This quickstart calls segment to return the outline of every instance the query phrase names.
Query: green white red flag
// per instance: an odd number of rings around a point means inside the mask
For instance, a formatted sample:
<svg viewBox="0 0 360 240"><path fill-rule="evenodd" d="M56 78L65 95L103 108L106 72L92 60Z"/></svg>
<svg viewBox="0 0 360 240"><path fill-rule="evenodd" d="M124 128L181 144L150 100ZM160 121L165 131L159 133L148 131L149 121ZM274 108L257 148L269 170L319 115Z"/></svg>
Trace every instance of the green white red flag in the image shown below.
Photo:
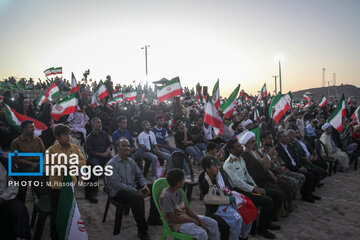
<svg viewBox="0 0 360 240"><path fill-rule="evenodd" d="M327 100L325 96L324 96L320 99L319 103L319 107L321 108L323 107L327 104Z"/></svg>
<svg viewBox="0 0 360 240"><path fill-rule="evenodd" d="M44 73L46 76L47 77L53 74L53 72L51 72L55 69L52 67L47 69L44 71Z"/></svg>
<svg viewBox="0 0 360 240"><path fill-rule="evenodd" d="M118 99L123 97L123 93L119 91L117 91L113 93L113 99Z"/></svg>
<svg viewBox="0 0 360 240"><path fill-rule="evenodd" d="M303 99L309 102L311 102L311 98L306 94L304 94L303 97Z"/></svg>
<svg viewBox="0 0 360 240"><path fill-rule="evenodd" d="M59 202L57 211L56 222L57 232L60 240L87 240L88 236L86 230L86 228L82 219L78 208L75 196L71 178L69 175L63 177L62 187L60 191Z"/></svg>
<svg viewBox="0 0 360 240"><path fill-rule="evenodd" d="M254 111L254 121L257 121L259 124L261 121L259 112L257 108L255 108Z"/></svg>
<svg viewBox="0 0 360 240"><path fill-rule="evenodd" d="M236 105L236 96L238 96L239 91L240 87L240 83L236 88L231 94L229 97L220 107L223 111L223 114L224 112L226 118L229 119L232 114Z"/></svg>
<svg viewBox="0 0 360 240"><path fill-rule="evenodd" d="M216 135L219 135L223 133L223 123L222 119L213 103L210 101L209 101L205 104L204 109L204 122L207 123L213 127Z"/></svg>
<svg viewBox="0 0 360 240"><path fill-rule="evenodd" d="M360 109L359 111L360 107L360 106L359 106L352 115L352 117L353 121L357 123L358 124L360 124Z"/></svg>
<svg viewBox="0 0 360 240"><path fill-rule="evenodd" d="M218 79L213 89L212 94L212 101L216 109L218 109L220 106L220 99L219 84L219 79Z"/></svg>
<svg viewBox="0 0 360 240"><path fill-rule="evenodd" d="M57 83L53 83L49 88L45 94L46 99L49 99L51 101L57 96L61 93L60 92L59 87L55 84Z"/></svg>
<svg viewBox="0 0 360 240"><path fill-rule="evenodd" d="M133 92L128 92L124 93L124 99L127 101L133 101L137 99L137 92L135 91L131 91Z"/></svg>
<svg viewBox="0 0 360 240"><path fill-rule="evenodd" d="M54 105L50 114L54 120L58 121L60 117L77 111L78 103L78 98L76 97L76 93L72 93L74 94L71 94L62 99Z"/></svg>
<svg viewBox="0 0 360 240"><path fill-rule="evenodd" d="M182 88L180 82L179 77L176 77L174 78L168 82L157 92L157 96L159 103L160 103L171 98L175 96L178 96L182 94Z"/></svg>
<svg viewBox="0 0 360 240"><path fill-rule="evenodd" d="M265 83L259 93L258 98L257 96L257 101L261 100L263 98L267 95L266 83Z"/></svg>
<svg viewBox="0 0 360 240"><path fill-rule="evenodd" d="M35 133L33 133L37 136L41 135L42 131L45 131L47 128L45 124L40 121L37 120L27 116L21 114L17 112L6 104L4 104L5 116L6 119L10 126L17 130L20 133L22 133L21 123L26 120L30 120L34 122L35 129Z"/></svg>
<svg viewBox="0 0 360 240"><path fill-rule="evenodd" d="M290 108L290 106L288 102L285 98L281 93L278 93L273 99L269 107L269 116L271 117L278 123L280 119Z"/></svg>
<svg viewBox="0 0 360 240"><path fill-rule="evenodd" d="M345 100L344 93L338 103L338 104L327 120L328 124L329 123L336 129L340 132L342 129L342 117L346 115L345 104Z"/></svg>
<svg viewBox="0 0 360 240"><path fill-rule="evenodd" d="M53 75L58 74L62 74L62 67L57 67L59 68L54 68L52 69L52 73Z"/></svg>
<svg viewBox="0 0 360 240"><path fill-rule="evenodd" d="M99 100L100 100L108 96L109 94L109 93L105 85L106 84L102 84L97 90L95 93L97 96Z"/></svg>
<svg viewBox="0 0 360 240"><path fill-rule="evenodd" d="M242 96L248 100L252 101L251 100L251 99L249 95L245 92L244 91L243 89L240 93L241 97Z"/></svg>
<svg viewBox="0 0 360 240"><path fill-rule="evenodd" d="M76 79L72 71L72 79L70 93L71 94L75 92L79 92L79 87L77 83Z"/></svg>
<svg viewBox="0 0 360 240"><path fill-rule="evenodd" d="M46 99L45 95L41 94L41 95L38 100L36 104L36 105L40 107L43 103L45 103L47 99Z"/></svg>

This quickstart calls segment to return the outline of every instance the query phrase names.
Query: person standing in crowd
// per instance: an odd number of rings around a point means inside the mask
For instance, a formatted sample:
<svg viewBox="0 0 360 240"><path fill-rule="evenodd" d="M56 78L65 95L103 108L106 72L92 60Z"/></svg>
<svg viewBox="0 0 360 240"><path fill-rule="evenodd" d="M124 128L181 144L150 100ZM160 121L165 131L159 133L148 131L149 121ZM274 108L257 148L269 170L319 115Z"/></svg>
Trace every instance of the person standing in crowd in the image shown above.
<svg viewBox="0 0 360 240"><path fill-rule="evenodd" d="M175 125L176 129L176 132L174 136L175 140L176 146L181 149L186 153L194 157L196 163L200 164L201 157L205 154L196 146L192 144L194 143L191 141L191 137L189 133L182 120L178 120Z"/></svg>
<svg viewBox="0 0 360 240"><path fill-rule="evenodd" d="M338 159L338 167L340 172L344 172L348 170L349 168L349 164L350 160L347 154L339 149L336 145L331 134L332 132L332 128L330 124L326 123L322 126L322 130L325 132L320 136L320 141L324 144L327 151L330 157L332 157L336 159Z"/></svg>
<svg viewBox="0 0 360 240"><path fill-rule="evenodd" d="M254 181L248 171L246 167L246 163L241 156L243 152L243 146L239 142L237 138L234 138L227 142L227 147L230 153L229 156L225 162L223 167L229 178L229 181L233 189L242 193L248 197L252 201L256 207L261 207L259 224L258 229L258 233L265 238L270 239L274 239L276 236L271 232L267 229L274 230L279 230L280 226L271 222L271 220L276 218L279 205L273 201L273 197L276 198L273 194L274 192L270 190L268 191L256 185Z"/></svg>
<svg viewBox="0 0 360 240"><path fill-rule="evenodd" d="M19 153L45 153L45 147L41 139L34 135L35 129L34 122L30 120L26 120L21 123L21 128L23 132L21 136L13 140L10 147L11 152L17 151ZM13 159L14 159L13 164L16 164L17 166L16 172L26 173L27 172L32 172L35 167L39 164L40 160L38 157L22 157L20 158L15 155ZM27 186L20 185L17 197L24 202L26 201ZM22 176L15 179L21 181L25 181L29 180L29 177L25 176Z"/></svg>
<svg viewBox="0 0 360 240"><path fill-rule="evenodd" d="M105 176L106 182L105 188L110 197L122 204L129 205L136 221L139 235L141 240L150 240L150 237L148 233L148 225L161 225L161 222L159 218L159 214L154 203L151 192L152 186L147 184L145 179L140 169L137 165L134 160L129 157L130 153L130 142L125 138L119 138L116 143L117 153L107 164L107 166L112 166L113 170L113 174L110 176ZM145 204L144 199L150 195L150 209L148 221L145 220Z"/></svg>
<svg viewBox="0 0 360 240"><path fill-rule="evenodd" d="M47 164L44 160L43 164L44 164L43 170L45 173L47 165L50 169L54 166L59 168L65 165L66 172L72 166L70 162L65 163L63 160L65 158L59 158L60 154L66 154L66 159L70 160L70 155L76 154L78 158L78 162L77 167L80 168L86 165L85 159L80 150L78 146L70 143L71 139L71 131L69 127L65 125L61 124L57 124L54 128L54 134L58 142L48 148L48 155L54 157L54 165L50 160L50 164ZM60 169L49 176L49 185L51 189L50 194L51 211L50 220L50 224L51 240L57 240L58 238L56 222L60 192L64 174ZM77 176L71 176L73 183L77 183ZM81 175L78 175L79 179L83 179Z"/></svg>
<svg viewBox="0 0 360 240"><path fill-rule="evenodd" d="M102 130L102 122L99 117L94 117L91 121L92 131L87 137L85 143L85 151L88 156L87 162L92 168L96 166L100 166L104 167L105 164L112 158L112 154L111 149L112 144L108 135L105 131ZM88 180L89 184L85 188L85 198L92 203L97 203L98 199L96 198L98 191L98 184L97 186L98 176L92 174L90 179Z"/></svg>
<svg viewBox="0 0 360 240"><path fill-rule="evenodd" d="M203 118L200 114L196 119L195 124L196 122L196 125L190 129L191 137L192 140L194 145L204 152L206 149L206 145L204 135L203 122Z"/></svg>
<svg viewBox="0 0 360 240"><path fill-rule="evenodd" d="M170 153L160 151L157 145L156 137L155 135L151 130L151 125L149 121L144 121L143 120L142 125L144 131L139 134L138 138L139 144L144 150L144 158L150 159L152 163L151 170L152 168L152 177L154 182L157 178L156 170L157 166L157 160L158 162L160 157L167 161L166 162L166 172L172 168L171 155Z"/></svg>

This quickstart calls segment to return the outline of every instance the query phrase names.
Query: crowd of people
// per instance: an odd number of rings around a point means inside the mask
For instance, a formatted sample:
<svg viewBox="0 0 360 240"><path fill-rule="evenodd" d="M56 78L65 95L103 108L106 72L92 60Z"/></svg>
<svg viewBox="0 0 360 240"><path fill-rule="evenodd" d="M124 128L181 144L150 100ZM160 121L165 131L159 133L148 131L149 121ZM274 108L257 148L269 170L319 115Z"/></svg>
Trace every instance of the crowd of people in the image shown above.
<svg viewBox="0 0 360 240"><path fill-rule="evenodd" d="M275 238L273 231L281 230L281 226L276 223L279 217L286 217L294 208L293 201L300 196L301 200L310 203L321 201L321 197L315 194L316 189L322 187L322 181L333 169L328 169L331 162L337 172L347 173L351 162L359 157L360 125L349 118L355 110L355 105L348 106L342 122L343 126L340 132L325 121L336 106L329 104L322 108L314 104L307 109L291 108L278 123L268 115L267 95L259 109L261 118L254 118L254 109L256 98L246 99L240 95L232 115L228 120L219 109L225 128L221 135L216 135L213 127L204 122L204 109L193 91L185 89L182 96L160 104L153 102L157 95L149 88L140 86L135 88L140 93L136 102L121 102L110 106L111 95L101 100L102 105L94 107L88 97L82 95L77 111L62 117L56 123L50 114L52 103L48 102L37 107L34 100L20 95L12 101L11 91L6 92L0 106L1 155L0 188L0 225L5 226L2 239L30 239L29 218L25 205L27 186L16 187L8 185L7 166L7 152L34 152L45 153L46 149L51 153L63 153L68 156L73 152L80 156L79 166L113 166L113 175L104 177L106 191L110 198L130 206L137 225L140 239L151 239L148 233L148 225L161 225L160 215L156 208L152 194L152 186L158 178L165 176L169 185L161 194L159 201L161 211L172 230L190 235L197 239L247 239L252 227L255 233L269 239ZM206 208L205 216L197 215L188 205L179 189L184 187L185 178L193 174L193 163L201 168L198 178L201 195ZM14 129L5 116L4 103L20 113L43 122L49 128L39 136L35 136L34 122L27 120L21 123L21 132ZM56 224L57 207L59 203L60 187L53 184L49 193L52 210L50 226L52 239L58 239ZM39 166L39 160L33 157L15 158L15 172L28 172ZM85 188L85 199L94 204L98 203L98 177L92 175ZM38 82L30 87L30 80L21 85L29 85L28 89L41 89L51 84ZM150 196L150 217L146 221L144 199ZM61 79L56 79L65 91L71 85ZM61 181L61 176L49 176L49 182ZM109 77L107 78L109 93L114 91ZM31 177L17 177L18 180L29 180ZM181 154L180 164L174 154ZM259 217L256 227L253 222ZM74 183L79 180L73 176ZM257 208L261 211L257 217ZM13 83L11 78L6 83ZM146 98L141 99L143 92ZM256 127L259 133L254 133Z"/></svg>

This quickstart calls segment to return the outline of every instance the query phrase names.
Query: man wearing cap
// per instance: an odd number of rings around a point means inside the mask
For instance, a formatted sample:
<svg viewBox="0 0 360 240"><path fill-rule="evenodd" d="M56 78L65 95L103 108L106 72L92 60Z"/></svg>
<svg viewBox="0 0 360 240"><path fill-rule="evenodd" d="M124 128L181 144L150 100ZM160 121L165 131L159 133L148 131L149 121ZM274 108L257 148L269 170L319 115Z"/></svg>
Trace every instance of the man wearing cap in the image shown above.
<svg viewBox="0 0 360 240"><path fill-rule="evenodd" d="M277 213L277 208L273 201L272 196L273 191L268 191L256 185L253 179L246 168L246 164L241 155L243 151L243 147L240 143L236 137L227 142L227 147L230 153L229 156L225 162L223 167L228 176L231 187L237 191L245 195L250 198L256 207L261 207L259 225L258 229L258 233L262 236L269 239L274 239L275 235L267 230L269 229L273 230L280 229L280 226L275 224L271 223L271 218L275 217Z"/></svg>
<svg viewBox="0 0 360 240"><path fill-rule="evenodd" d="M332 129L331 125L329 123L325 123L322 127L322 130L325 132L320 136L320 141L324 144L327 151L330 157L337 159L338 159L338 165L339 171L344 171L348 170L350 160L347 154L336 147L335 143L331 135Z"/></svg>
<svg viewBox="0 0 360 240"><path fill-rule="evenodd" d="M252 132L248 132L239 140L242 145L246 148L242 155L243 158L246 164L247 169L257 185L263 188L266 188L266 192L270 189L274 192L272 198L274 202L275 208L279 208L286 199L286 195L285 194L278 185L278 180L274 173L271 172L271 170L266 171L262 164L264 162L270 163L270 158L262 156L257 150L257 143L255 138L255 134ZM277 220L275 216L273 220Z"/></svg>

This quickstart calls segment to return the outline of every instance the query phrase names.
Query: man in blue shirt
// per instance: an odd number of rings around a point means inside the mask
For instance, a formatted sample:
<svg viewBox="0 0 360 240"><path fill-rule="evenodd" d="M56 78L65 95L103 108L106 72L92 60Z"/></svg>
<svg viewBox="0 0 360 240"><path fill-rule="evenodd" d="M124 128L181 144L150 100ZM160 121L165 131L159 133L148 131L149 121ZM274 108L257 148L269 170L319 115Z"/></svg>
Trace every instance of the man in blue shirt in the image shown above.
<svg viewBox="0 0 360 240"><path fill-rule="evenodd" d="M127 118L124 116L120 116L116 119L119 125L119 129L113 132L112 137L112 141L115 147L115 152L116 150L116 142L121 138L125 138L129 141L130 145L130 156L137 164L142 171L143 169L143 156L144 150L141 148L136 148L134 141L131 135L127 129Z"/></svg>
<svg viewBox="0 0 360 240"><path fill-rule="evenodd" d="M168 138L168 134L167 130L163 127L164 125L164 117L160 115L156 117L156 125L150 130L155 134L158 147L161 152L165 152L170 154L175 151L179 151L182 152L184 151L180 149L172 146L171 147Z"/></svg>

